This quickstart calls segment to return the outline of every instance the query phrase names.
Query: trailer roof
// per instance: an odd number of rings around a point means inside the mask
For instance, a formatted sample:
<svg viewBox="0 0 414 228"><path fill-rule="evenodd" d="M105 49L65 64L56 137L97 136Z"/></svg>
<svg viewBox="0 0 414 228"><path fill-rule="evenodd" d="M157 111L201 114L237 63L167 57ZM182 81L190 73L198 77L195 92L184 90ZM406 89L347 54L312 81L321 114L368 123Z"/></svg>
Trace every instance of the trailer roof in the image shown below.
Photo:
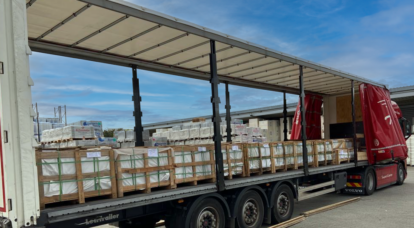
<svg viewBox="0 0 414 228"><path fill-rule="evenodd" d="M67 0L63 1L49 0L26 0L27 6L27 17L29 45L35 51L125 66L135 65L141 69L200 79L209 80L209 54L210 50L209 40L216 40L218 73L220 81L231 84L275 91L299 94L299 65L304 66L304 83L306 92L322 94L339 94L350 91L350 81L355 80L355 89L358 90L358 85L365 82L379 86L385 85L316 63L290 55L224 34L198 25L120 0Z"/></svg>

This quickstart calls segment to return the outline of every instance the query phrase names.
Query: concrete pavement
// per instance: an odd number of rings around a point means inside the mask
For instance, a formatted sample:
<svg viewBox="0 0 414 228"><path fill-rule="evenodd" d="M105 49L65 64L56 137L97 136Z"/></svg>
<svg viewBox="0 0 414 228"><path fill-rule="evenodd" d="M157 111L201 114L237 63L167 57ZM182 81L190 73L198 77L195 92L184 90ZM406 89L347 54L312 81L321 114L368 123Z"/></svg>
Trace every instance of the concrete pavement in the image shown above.
<svg viewBox="0 0 414 228"><path fill-rule="evenodd" d="M293 226L295 228L314 228L333 227L338 228L355 227L368 228L373 227L377 228L402 227L414 227L414 167L408 167L408 176L403 185L401 186L394 185L377 191L371 196L362 196L360 201L338 208L309 217L300 224ZM294 217L303 212L321 207L356 197L355 195L333 194L326 195L311 199L295 204L295 208Z"/></svg>

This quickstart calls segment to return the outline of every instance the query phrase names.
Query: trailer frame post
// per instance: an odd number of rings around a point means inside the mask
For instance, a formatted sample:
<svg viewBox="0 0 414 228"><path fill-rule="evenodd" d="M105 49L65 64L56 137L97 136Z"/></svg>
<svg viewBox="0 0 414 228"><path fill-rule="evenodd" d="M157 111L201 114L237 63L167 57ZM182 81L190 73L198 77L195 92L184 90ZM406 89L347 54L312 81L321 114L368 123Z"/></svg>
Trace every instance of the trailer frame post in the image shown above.
<svg viewBox="0 0 414 228"><path fill-rule="evenodd" d="M284 131L284 141L288 141L287 132L288 132L287 127L287 106L286 95L286 91L284 91L283 94L283 116L284 120L283 122L284 128L283 133Z"/></svg>
<svg viewBox="0 0 414 228"><path fill-rule="evenodd" d="M211 98L212 108L213 113L212 120L214 127L214 133L213 138L215 151L216 169L216 182L218 191L224 191L225 189L224 176L223 157L221 149L221 145L222 139L220 125L221 119L220 115L219 110L220 99L218 93L218 88L219 80L217 72L216 48L214 40L210 40L210 48L211 52L209 56L210 64L210 73L211 75L210 80L212 96Z"/></svg>
<svg viewBox="0 0 414 228"><path fill-rule="evenodd" d="M226 111L226 130L227 136L226 142L232 142L231 135L232 130L231 127L231 116L230 109L231 111L230 99L229 86L227 81L225 84L226 99L226 103L225 107Z"/></svg>
<svg viewBox="0 0 414 228"><path fill-rule="evenodd" d="M351 80L351 93L352 111L352 117L353 135L354 155L354 159L355 167L357 167L358 162L357 153L358 155L357 148L357 140L356 125L355 108L355 95L354 80Z"/></svg>
<svg viewBox="0 0 414 228"><path fill-rule="evenodd" d="M304 89L303 72L303 67L301 64L299 67L299 74L300 94L300 105L301 125L301 134L302 140L303 154L302 152L303 160L303 167L304 175L307 176L309 175L308 164L308 154L306 142L307 141L306 128L306 122L305 95Z"/></svg>
<svg viewBox="0 0 414 228"><path fill-rule="evenodd" d="M144 144L142 134L143 130L142 123L142 118L141 103L142 99L140 95L139 80L137 76L137 68L134 64L132 67L133 76L132 78L133 88L133 92L132 101L134 101L134 108L133 115L135 118L135 125L134 130L136 138L135 141L135 146L144 146Z"/></svg>

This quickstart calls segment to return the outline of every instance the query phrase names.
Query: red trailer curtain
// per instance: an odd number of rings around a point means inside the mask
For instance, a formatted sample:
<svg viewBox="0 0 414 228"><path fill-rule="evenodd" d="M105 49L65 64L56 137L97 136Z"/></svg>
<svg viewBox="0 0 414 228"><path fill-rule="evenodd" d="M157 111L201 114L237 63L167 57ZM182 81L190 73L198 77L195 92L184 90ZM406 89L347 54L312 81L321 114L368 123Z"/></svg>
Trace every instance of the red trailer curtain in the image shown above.
<svg viewBox="0 0 414 228"><path fill-rule="evenodd" d="M306 94L305 97L305 109L306 131L307 139L321 139L321 119L322 105L323 101L322 97L318 95ZM301 140L301 125L300 102L300 98L299 100L293 121L291 140Z"/></svg>
<svg viewBox="0 0 414 228"><path fill-rule="evenodd" d="M398 121L397 112L390 98L390 94L387 89L367 84L361 84L359 88L360 90L360 96L362 109L364 132L366 143L368 159L370 164L387 160L392 158L392 152L395 159L406 159L408 150L401 128Z"/></svg>

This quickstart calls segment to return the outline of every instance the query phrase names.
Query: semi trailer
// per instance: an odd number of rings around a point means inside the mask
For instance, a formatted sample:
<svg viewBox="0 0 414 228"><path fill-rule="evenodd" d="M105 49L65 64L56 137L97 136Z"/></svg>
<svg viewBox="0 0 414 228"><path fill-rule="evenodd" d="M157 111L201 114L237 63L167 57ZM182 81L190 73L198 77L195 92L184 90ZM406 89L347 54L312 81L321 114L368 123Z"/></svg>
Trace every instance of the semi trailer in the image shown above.
<svg viewBox="0 0 414 228"><path fill-rule="evenodd" d="M396 105L390 99L389 93L385 85L268 48L127 2L116 0L0 0L0 130L1 139L0 150L1 194L0 201L0 227L89 227L112 223L117 223L119 227L154 227L157 221L164 220L166 227L259 227L263 224L280 223L291 218L295 202L338 191L349 193L370 195L377 189L396 184L401 185L406 177L407 148L404 140L410 137L410 125L402 116ZM137 139L136 146L142 146L141 98L139 88L138 69L203 80L211 83L211 102L213 112L216 182L139 194L133 194L119 198L97 200L79 204L41 209L39 202L39 185L35 156L36 143L33 136L32 121L36 115L31 106L31 87L35 85L30 75L29 57L32 51L87 60L131 68L135 127ZM231 143L229 84L284 93L284 116L286 121L286 94L297 94L300 98L294 123L298 138L306 146L308 129L321 126L307 125L309 121L306 108L310 101L305 95L317 95L323 98L324 139L343 138L353 138L353 162L308 168L307 148L303 147L303 168L228 180L224 178L220 126L218 83L226 83L226 142ZM286 129L282 140L288 141Z"/></svg>

